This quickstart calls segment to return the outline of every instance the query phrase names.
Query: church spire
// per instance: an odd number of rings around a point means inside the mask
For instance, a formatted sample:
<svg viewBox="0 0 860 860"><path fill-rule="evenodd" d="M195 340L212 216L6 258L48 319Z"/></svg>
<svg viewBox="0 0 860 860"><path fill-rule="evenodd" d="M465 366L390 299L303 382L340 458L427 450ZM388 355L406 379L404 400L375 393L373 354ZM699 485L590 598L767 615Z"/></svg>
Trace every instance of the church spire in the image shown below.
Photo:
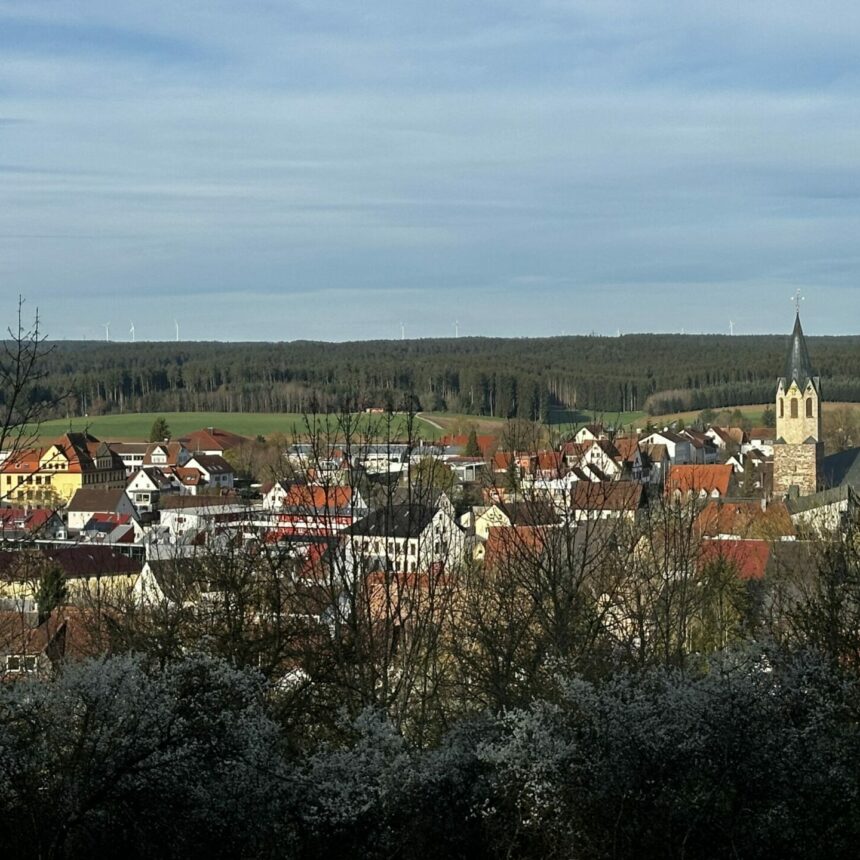
<svg viewBox="0 0 860 860"><path fill-rule="evenodd" d="M792 333L785 368L785 387L787 388L795 381L802 391L810 380L815 382L816 378L812 367L798 312Z"/></svg>

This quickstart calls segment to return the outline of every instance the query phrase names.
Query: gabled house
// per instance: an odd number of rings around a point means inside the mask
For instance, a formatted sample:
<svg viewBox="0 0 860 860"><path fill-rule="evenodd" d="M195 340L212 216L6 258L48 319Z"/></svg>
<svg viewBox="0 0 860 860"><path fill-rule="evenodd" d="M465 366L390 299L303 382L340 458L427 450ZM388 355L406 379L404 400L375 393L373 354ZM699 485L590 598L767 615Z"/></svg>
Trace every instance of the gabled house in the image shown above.
<svg viewBox="0 0 860 860"><path fill-rule="evenodd" d="M275 514L270 535L284 536L305 535L330 536L352 525L368 512L367 506L358 490L347 486L328 486L286 483L282 481L275 484L264 497L263 508Z"/></svg>
<svg viewBox="0 0 860 860"><path fill-rule="evenodd" d="M246 437L219 428L209 427L189 433L178 440L191 454L202 454L223 456L225 452L252 441ZM157 462L152 465L159 465Z"/></svg>
<svg viewBox="0 0 860 860"><path fill-rule="evenodd" d="M604 426L600 423L592 423L581 426L574 435L573 441L579 444L588 443L599 440L608 438Z"/></svg>
<svg viewBox="0 0 860 860"><path fill-rule="evenodd" d="M149 443L146 449L142 466L147 467L156 467L164 469L171 467L180 467L185 465L191 457L191 453L185 445L179 441Z"/></svg>
<svg viewBox="0 0 860 860"><path fill-rule="evenodd" d="M661 485L665 482L671 463L667 447L661 443L644 443L639 446L643 459L643 469L647 472L648 482L652 485Z"/></svg>
<svg viewBox="0 0 860 860"><path fill-rule="evenodd" d="M618 437L614 438L613 443L618 455L621 466L621 479L641 481L647 480L647 471L644 466L644 462L638 436Z"/></svg>
<svg viewBox="0 0 860 860"><path fill-rule="evenodd" d="M672 430L665 429L661 431L655 431L641 438L640 443L645 444L661 444L665 446L672 464L688 464L693 462L692 445L690 439Z"/></svg>
<svg viewBox="0 0 860 860"><path fill-rule="evenodd" d="M68 606L56 609L41 620L37 611L0 611L0 681L15 682L25 678L50 678L66 661L91 657L105 653L107 643L101 635L100 619L92 612Z"/></svg>
<svg viewBox="0 0 860 860"><path fill-rule="evenodd" d="M438 567L449 569L460 564L464 555L465 536L458 523L445 508L414 504L410 505L391 505L374 511L351 526L346 533L355 557L362 560L366 570L376 568L403 573L425 572Z"/></svg>
<svg viewBox="0 0 860 860"><path fill-rule="evenodd" d="M66 528L64 522L57 512L44 508L11 508L1 507L0 512L0 540L64 539L66 535Z"/></svg>
<svg viewBox="0 0 860 860"><path fill-rule="evenodd" d="M484 507L474 508L474 542L473 555L475 559L480 560L484 558L489 536L495 529L502 528L536 527L543 528L557 527L562 521L560 515L553 504L536 500L530 501L500 502Z"/></svg>
<svg viewBox="0 0 860 860"><path fill-rule="evenodd" d="M687 428L681 431L680 435L684 436L690 440L691 446L692 461L694 464L709 465L716 463L717 459L717 447L710 436L703 432L691 428Z"/></svg>
<svg viewBox="0 0 860 860"><path fill-rule="evenodd" d="M180 480L173 474L154 466L140 468L129 481L126 487L126 492L140 514L158 511L162 496L180 492Z"/></svg>
<svg viewBox="0 0 860 860"><path fill-rule="evenodd" d="M212 490L230 490L234 485L235 473L229 462L220 455L195 454L186 462L184 469L196 469L200 474L206 486Z"/></svg>
<svg viewBox="0 0 860 860"><path fill-rule="evenodd" d="M674 465L670 468L665 485L666 496L676 501L681 501L702 498L721 498L728 495L730 488L733 471L731 466L726 464L715 465Z"/></svg>
<svg viewBox="0 0 860 860"><path fill-rule="evenodd" d="M13 453L0 464L0 497L5 501L24 505L55 506L65 503L81 488L93 488L112 489L124 487L126 478L125 467L121 459L104 443L87 433L68 432L46 448L30 449Z"/></svg>
<svg viewBox="0 0 860 860"><path fill-rule="evenodd" d="M137 519L130 515L95 513L87 522L78 535L79 541L85 543L98 543L110 545L119 544L130 545L139 543L143 537L143 530Z"/></svg>
<svg viewBox="0 0 860 860"><path fill-rule="evenodd" d="M746 435L742 428L738 427L721 427L711 426L704 433L711 439L718 451L723 452L727 450L739 450L741 446L746 440Z"/></svg>
<svg viewBox="0 0 860 860"><path fill-rule="evenodd" d="M584 520L619 519L633 521L645 501L642 483L635 481L610 481L601 483L579 482L572 487L570 507L573 519L577 521Z"/></svg>
<svg viewBox="0 0 860 860"><path fill-rule="evenodd" d="M110 514L136 516L136 509L124 488L107 490L90 488L78 490L67 506L68 524L68 532L75 533L83 529L86 524L94 514Z"/></svg>

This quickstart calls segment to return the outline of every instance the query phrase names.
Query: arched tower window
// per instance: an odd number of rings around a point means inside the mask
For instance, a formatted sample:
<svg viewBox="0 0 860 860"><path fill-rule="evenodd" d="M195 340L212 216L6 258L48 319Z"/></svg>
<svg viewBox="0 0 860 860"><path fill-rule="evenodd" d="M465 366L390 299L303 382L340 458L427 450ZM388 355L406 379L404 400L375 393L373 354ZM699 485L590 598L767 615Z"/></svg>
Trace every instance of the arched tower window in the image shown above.
<svg viewBox="0 0 860 860"><path fill-rule="evenodd" d="M799 413L798 400L795 396L791 400L790 408L791 414L791 418L795 419L798 418Z"/></svg>
<svg viewBox="0 0 860 860"><path fill-rule="evenodd" d="M779 416L780 418L784 418L784 398L780 398L779 401Z"/></svg>
<svg viewBox="0 0 860 860"><path fill-rule="evenodd" d="M811 397L806 398L806 417L810 418L813 417L813 401Z"/></svg>

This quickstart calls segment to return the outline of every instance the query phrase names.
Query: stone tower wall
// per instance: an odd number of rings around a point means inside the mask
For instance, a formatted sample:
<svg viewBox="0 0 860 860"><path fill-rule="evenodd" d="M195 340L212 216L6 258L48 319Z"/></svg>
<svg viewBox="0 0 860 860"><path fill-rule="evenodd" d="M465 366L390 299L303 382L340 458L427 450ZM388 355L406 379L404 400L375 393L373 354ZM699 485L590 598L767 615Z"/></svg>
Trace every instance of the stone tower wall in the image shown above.
<svg viewBox="0 0 860 860"><path fill-rule="evenodd" d="M806 391L800 391L796 384L792 382L789 387L788 391L784 391L782 384L778 386L775 404L776 420L776 436L791 444L800 444L811 438L817 441L821 440L821 406L818 395L813 386L807 386ZM793 398L797 398L798 410L798 418L791 418L791 402ZM806 417L807 401L810 397L812 401L812 417Z"/></svg>
<svg viewBox="0 0 860 860"><path fill-rule="evenodd" d="M821 454L822 443L786 444L777 443L774 447L773 478L773 492L776 497L787 494L794 485L801 495L815 493L819 488Z"/></svg>

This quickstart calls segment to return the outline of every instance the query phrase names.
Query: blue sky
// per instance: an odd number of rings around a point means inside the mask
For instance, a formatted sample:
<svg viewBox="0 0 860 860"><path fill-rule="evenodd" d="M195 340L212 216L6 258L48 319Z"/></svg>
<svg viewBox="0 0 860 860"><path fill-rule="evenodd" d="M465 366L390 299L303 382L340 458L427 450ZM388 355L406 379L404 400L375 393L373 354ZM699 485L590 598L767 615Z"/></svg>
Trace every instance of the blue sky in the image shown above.
<svg viewBox="0 0 860 860"><path fill-rule="evenodd" d="M184 338L268 340L399 338L401 320L409 337L462 335L538 336L597 331L710 331L789 332L792 322L791 293L802 289L807 333L856 333L860 306L860 9L857 3L488 1L202 2L8 2L0 0L0 285L9 312L18 293L40 307L47 332L57 338L100 338L108 321L113 339L126 339L133 319L138 339L169 339L178 317Z"/></svg>

